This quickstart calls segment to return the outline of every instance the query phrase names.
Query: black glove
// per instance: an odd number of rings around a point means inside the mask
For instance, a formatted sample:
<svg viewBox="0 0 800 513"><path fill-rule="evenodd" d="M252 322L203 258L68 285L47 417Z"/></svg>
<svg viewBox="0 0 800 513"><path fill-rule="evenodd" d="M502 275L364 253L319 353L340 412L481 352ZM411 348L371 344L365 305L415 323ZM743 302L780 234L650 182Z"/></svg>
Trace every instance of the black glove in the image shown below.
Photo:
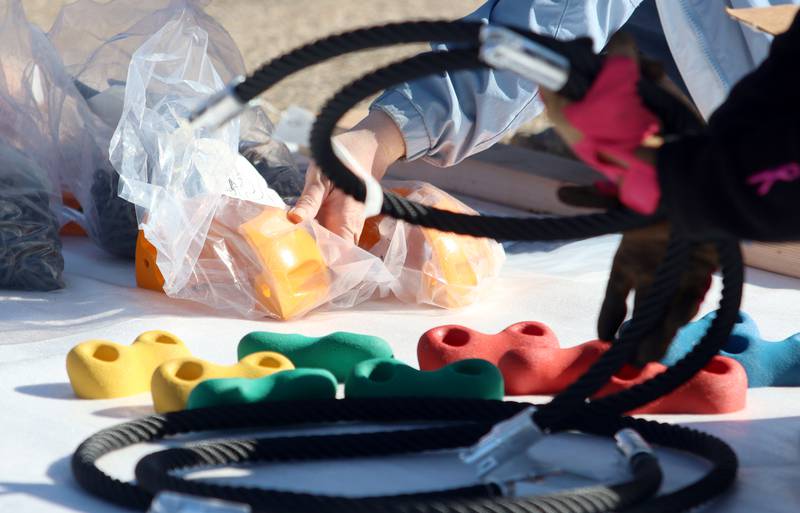
<svg viewBox="0 0 800 513"><path fill-rule="evenodd" d="M604 299L598 319L598 337L605 341L613 341L627 313L627 297L631 291L635 291L635 303L646 296L653 281L656 270L666 251L670 234L669 223L663 223L625 232L614 258ZM634 363L640 365L659 359L663 356L678 330L695 316L711 282L711 276L719 264L715 246L708 243L695 245L691 251L687 268L681 277L677 291L658 325L644 337L639 346ZM594 186L564 186L559 191L559 199L567 205L592 208L609 208L619 204L614 196L600 194Z"/></svg>

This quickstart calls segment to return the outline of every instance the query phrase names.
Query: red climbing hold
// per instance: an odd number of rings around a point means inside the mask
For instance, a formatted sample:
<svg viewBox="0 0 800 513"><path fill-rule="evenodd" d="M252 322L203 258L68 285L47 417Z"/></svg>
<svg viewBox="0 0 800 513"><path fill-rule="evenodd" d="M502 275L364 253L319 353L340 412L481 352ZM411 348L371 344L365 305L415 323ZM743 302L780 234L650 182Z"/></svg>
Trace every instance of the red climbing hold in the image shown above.
<svg viewBox="0 0 800 513"><path fill-rule="evenodd" d="M428 371L435 370L460 360L476 358L487 360L499 368L504 377L506 395L552 395L561 392L590 368L611 345L595 340L570 348L560 348L556 335L544 324L536 322L519 322L496 334L486 334L458 325L441 326L428 331L420 338L417 350L420 369ZM747 383L747 376L742 365L730 358L715 356L704 369L676 390L634 411L634 413L685 413L702 414L725 413L741 410L745 406ZM667 369L663 364L653 362L640 369L630 366L623 367L594 397L600 397L621 391L648 380Z"/></svg>

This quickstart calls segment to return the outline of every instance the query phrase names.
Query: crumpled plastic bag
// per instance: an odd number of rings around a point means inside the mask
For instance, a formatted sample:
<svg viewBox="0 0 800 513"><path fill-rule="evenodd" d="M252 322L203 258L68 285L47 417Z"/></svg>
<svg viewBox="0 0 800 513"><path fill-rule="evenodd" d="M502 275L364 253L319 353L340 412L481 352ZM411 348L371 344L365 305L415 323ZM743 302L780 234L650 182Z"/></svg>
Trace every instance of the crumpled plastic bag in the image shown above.
<svg viewBox="0 0 800 513"><path fill-rule="evenodd" d="M118 127L111 138L110 157L121 178L121 196L135 205L143 235L152 248L166 295L196 301L222 311L255 318L268 316L285 319L296 317L322 305L350 307L372 296L377 289L391 279L379 259L310 221L296 226L287 220L285 202L260 176L251 163L240 154L240 120L236 120L215 131L194 131L185 120L204 99L223 88L226 83L206 49L212 46L211 35L203 28L201 12L186 7L169 20L133 54L126 80L124 105Z"/></svg>
<svg viewBox="0 0 800 513"><path fill-rule="evenodd" d="M1 0L7 13L2 33L3 65L7 88L12 98L23 96L31 121L37 125L38 136L34 136L25 127L15 130L28 140L21 143L12 141L14 147L29 146L36 148L23 150L49 173L58 195L75 191L75 177L93 173L102 168L106 170L112 169L102 146L98 146L95 134L96 130L86 101L78 90L71 76L67 74L59 54L45 34L32 24L28 23L19 0ZM61 224L74 221L84 226L82 214L71 209L58 207L58 213ZM96 231L89 229L90 234L98 239Z"/></svg>
<svg viewBox="0 0 800 513"><path fill-rule="evenodd" d="M138 229L134 206L118 196L118 174L108 162L106 151L122 114L129 65L134 52L168 22L184 12L192 16L197 27L208 35L208 58L223 81L227 83L245 70L243 59L231 37L219 23L202 11L209 1L201 0L113 0L104 4L90 0L78 0L63 7L48 35L62 56L66 68L87 103L90 117L87 123L98 145L103 149L104 165L97 165L72 177L73 191L83 209L83 224L103 248L117 255L133 258ZM279 194L288 201L294 201L302 189L303 181L286 147L271 138L272 125L262 109L255 107L247 112L241 121L240 150Z"/></svg>
<svg viewBox="0 0 800 513"><path fill-rule="evenodd" d="M80 134L71 123L70 112L73 107L58 56L43 33L27 20L19 0L0 0L0 113L0 287L33 290L50 290L63 287L62 274L63 262L58 234L61 210L59 179L62 170L79 166L85 147L80 144Z"/></svg>
<svg viewBox="0 0 800 513"><path fill-rule="evenodd" d="M492 280L497 277L505 260L505 254L500 244L494 240L467 236L411 225L388 217L376 216L366 221L359 245L382 259L394 278L389 287L392 293L402 301L410 303L429 304L445 308L459 308L474 303L488 290ZM477 214L474 210L443 191L428 183L412 181L384 181L383 186L409 199L424 205L460 213Z"/></svg>
<svg viewBox="0 0 800 513"><path fill-rule="evenodd" d="M240 133L239 151L255 168L258 173L283 200L286 204L293 205L302 193L304 183L304 178L295 165L287 146L273 138L271 134L273 127L267 116L259 106L248 110L240 119L241 126Z"/></svg>

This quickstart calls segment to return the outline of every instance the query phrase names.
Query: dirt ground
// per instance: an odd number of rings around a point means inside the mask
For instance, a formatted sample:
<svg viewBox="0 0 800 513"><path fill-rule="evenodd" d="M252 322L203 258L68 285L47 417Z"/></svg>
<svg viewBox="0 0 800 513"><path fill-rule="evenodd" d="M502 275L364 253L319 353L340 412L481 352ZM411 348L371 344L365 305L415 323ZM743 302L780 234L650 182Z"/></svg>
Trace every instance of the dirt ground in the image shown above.
<svg viewBox="0 0 800 513"><path fill-rule="evenodd" d="M482 0L212 0L206 11L219 20L230 33L243 53L248 69L253 69L263 62L297 46L329 34L353 28L392 21L429 18L438 19L454 19L467 14L482 4ZM347 56L315 67L285 81L267 94L266 100L276 108L282 110L293 103L315 111L342 85L374 68L420 50L423 46L408 47L369 52L366 59L364 53ZM47 31L65 0L61 0L23 0L28 17Z"/></svg>
<svg viewBox="0 0 800 513"><path fill-rule="evenodd" d="M252 70L264 62L302 44L330 34L364 26L389 22L419 19L457 19L477 9L486 0L197 0L208 2L207 12L221 22L230 33L243 54L248 70ZM275 109L270 114L274 121L284 109L291 105L298 105L315 112L341 87L370 70L426 49L426 45L408 45L402 47L351 54L303 71L279 84L265 95L264 99ZM46 30L50 27L62 5L72 0L22 0L29 18ZM514 143L526 145L528 134L538 133L549 125L545 116L539 116L518 129ZM508 134L504 140L511 143L513 134Z"/></svg>

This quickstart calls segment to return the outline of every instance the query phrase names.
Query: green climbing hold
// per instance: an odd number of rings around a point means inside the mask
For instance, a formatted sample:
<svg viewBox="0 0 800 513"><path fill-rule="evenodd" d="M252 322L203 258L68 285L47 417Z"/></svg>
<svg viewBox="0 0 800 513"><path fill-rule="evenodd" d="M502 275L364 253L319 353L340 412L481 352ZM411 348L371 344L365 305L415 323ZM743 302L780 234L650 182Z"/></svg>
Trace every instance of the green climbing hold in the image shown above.
<svg viewBox="0 0 800 513"><path fill-rule="evenodd" d="M479 359L470 359L458 361L434 371L420 371L397 360L389 359L375 359L358 363L345 383L345 397L440 397L494 399L502 399L504 395L504 385L502 375L497 367L487 361Z"/></svg>
<svg viewBox="0 0 800 513"><path fill-rule="evenodd" d="M376 358L393 358L392 349L386 341L379 337L347 332L337 332L321 337L311 337L295 334L286 334L267 332L252 332L241 339L238 346L238 355L239 359L255 352L270 351L282 354L291 360L296 368L319 368L329 370L340 383L345 381L356 364L365 360Z"/></svg>
<svg viewBox="0 0 800 513"><path fill-rule="evenodd" d="M337 385L335 377L329 372L323 369L296 369L280 372L257 379L237 378L228 378L212 379L201 382L192 391L187 402L187 410L214 406L272 401L312 399L328 399L336 397Z"/></svg>

